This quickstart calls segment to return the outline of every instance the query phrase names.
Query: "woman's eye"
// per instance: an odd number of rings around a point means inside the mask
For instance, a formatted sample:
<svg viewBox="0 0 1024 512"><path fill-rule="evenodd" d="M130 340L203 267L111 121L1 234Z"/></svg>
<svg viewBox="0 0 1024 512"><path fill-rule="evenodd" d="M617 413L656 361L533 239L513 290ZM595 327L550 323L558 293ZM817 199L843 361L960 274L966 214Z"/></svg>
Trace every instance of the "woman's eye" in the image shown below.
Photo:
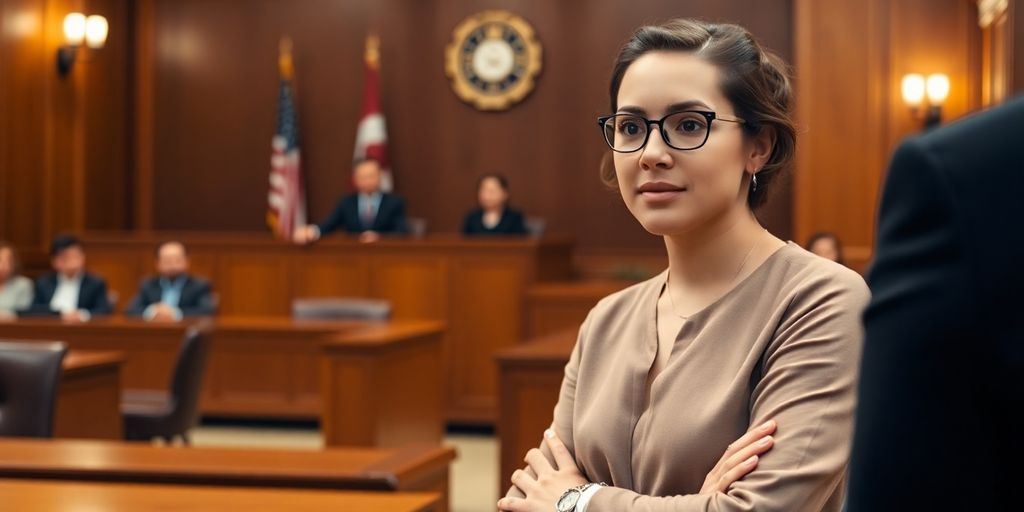
<svg viewBox="0 0 1024 512"><path fill-rule="evenodd" d="M637 135L641 133L640 125L634 121L624 121L620 123L619 128L620 133L631 136Z"/></svg>
<svg viewBox="0 0 1024 512"><path fill-rule="evenodd" d="M702 129L703 125L699 122L695 120L691 120L687 119L689 120L684 120L679 123L678 128L681 132L690 133L696 132Z"/></svg>

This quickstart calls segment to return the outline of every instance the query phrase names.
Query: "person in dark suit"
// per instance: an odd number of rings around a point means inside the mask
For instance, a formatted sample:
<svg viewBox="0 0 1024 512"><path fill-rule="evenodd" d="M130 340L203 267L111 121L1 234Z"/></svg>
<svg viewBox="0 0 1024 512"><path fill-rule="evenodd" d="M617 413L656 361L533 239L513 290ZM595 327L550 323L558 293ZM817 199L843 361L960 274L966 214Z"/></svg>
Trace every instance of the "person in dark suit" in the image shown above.
<svg viewBox="0 0 1024 512"><path fill-rule="evenodd" d="M50 250L51 264L55 271L39 278L35 284L33 303L29 310L20 314L29 316L48 315L59 315L67 321L87 321L93 316L111 314L112 307L108 299L106 282L100 277L85 271L86 258L82 243L75 237L61 234L52 241Z"/></svg>
<svg viewBox="0 0 1024 512"><path fill-rule="evenodd" d="M156 268L158 275L147 279L142 283L138 292L125 310L125 314L131 316L139 316L152 321L179 321L185 317L214 315L216 308L210 285L205 281L189 274L189 260L185 246L176 240L159 244L157 251Z"/></svg>
<svg viewBox="0 0 1024 512"><path fill-rule="evenodd" d="M523 235L527 232L522 214L508 206L509 194L509 188L507 178L498 174L488 174L481 177L478 182L478 201L479 207L468 214L465 219L463 229L463 235Z"/></svg>
<svg viewBox="0 0 1024 512"><path fill-rule="evenodd" d="M353 177L356 193L341 199L331 214L321 224L304 226L295 231L294 242L303 244L315 241L336 230L343 229L348 233L359 234L361 241L370 242L378 240L381 234L405 234L409 232L406 216L404 200L399 196L381 191L381 167L378 161L368 158L355 163Z"/></svg>
<svg viewBox="0 0 1024 512"><path fill-rule="evenodd" d="M848 508L849 512L927 510L1021 510L1018 486L1024 476L1020 435L1024 428L1024 323L1020 318L1024 273L1024 232L1019 225L1024 213L1021 195L1024 190L1024 96L1006 105L905 141L893 156L881 201L876 254L868 279L873 296L864 316L866 332L851 468Z"/></svg>

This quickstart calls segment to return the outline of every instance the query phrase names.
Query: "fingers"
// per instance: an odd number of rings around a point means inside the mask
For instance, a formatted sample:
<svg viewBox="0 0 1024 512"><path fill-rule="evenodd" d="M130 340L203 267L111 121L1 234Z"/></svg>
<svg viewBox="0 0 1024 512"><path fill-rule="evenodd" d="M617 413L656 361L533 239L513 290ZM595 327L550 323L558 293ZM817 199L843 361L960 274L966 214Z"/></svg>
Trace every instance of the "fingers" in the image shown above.
<svg viewBox="0 0 1024 512"><path fill-rule="evenodd" d="M574 458L552 429L547 429L544 433L545 441L551 451L557 465L556 469L561 470L571 468L576 469L577 467Z"/></svg>
<svg viewBox="0 0 1024 512"><path fill-rule="evenodd" d="M723 493L727 492L730 486L741 479L755 469L759 461L759 457L756 454L742 461L729 469L720 477L716 483L716 490Z"/></svg>
<svg viewBox="0 0 1024 512"><path fill-rule="evenodd" d="M774 420L770 420L755 428L751 429L736 441L729 445L723 458L727 458L736 453L745 447L768 435L773 434L776 429L776 424Z"/></svg>
<svg viewBox="0 0 1024 512"><path fill-rule="evenodd" d="M506 497L499 500L497 504L498 509L503 512L517 512L525 510L526 501L520 498Z"/></svg>
<svg viewBox="0 0 1024 512"><path fill-rule="evenodd" d="M533 475L528 474L525 470L517 470L512 473L511 482L526 495L529 496L534 489L537 482Z"/></svg>
<svg viewBox="0 0 1024 512"><path fill-rule="evenodd" d="M546 474L554 471L554 469L547 459L539 449L534 448L528 451L524 460L536 475Z"/></svg>
<svg viewBox="0 0 1024 512"><path fill-rule="evenodd" d="M771 436L766 436L753 443L746 446L727 458L725 460L720 468L721 473L727 472L736 467L746 462L752 457L756 457L761 455L768 451L774 445L774 438Z"/></svg>

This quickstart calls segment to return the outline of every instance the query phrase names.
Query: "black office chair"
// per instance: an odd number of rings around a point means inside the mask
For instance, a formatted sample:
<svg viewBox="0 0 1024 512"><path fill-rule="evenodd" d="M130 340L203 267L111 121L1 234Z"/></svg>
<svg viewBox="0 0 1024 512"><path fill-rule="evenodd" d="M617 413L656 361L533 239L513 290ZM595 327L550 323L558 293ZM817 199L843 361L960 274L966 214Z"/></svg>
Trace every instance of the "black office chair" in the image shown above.
<svg viewBox="0 0 1024 512"><path fill-rule="evenodd" d="M122 395L121 409L123 417L125 439L131 441L149 441L155 438L160 438L171 444L175 438L181 438L186 445L191 443L188 432L199 420L199 403L202 381L209 349L209 335L203 328L193 327L186 332L183 343L180 347L173 372L169 393L157 392L145 390L126 390Z"/></svg>
<svg viewBox="0 0 1024 512"><path fill-rule="evenodd" d="M64 343L56 342L43 343L35 342L0 341L0 436L32 437L47 438L52 436L55 408L63 360L68 348Z"/></svg>
<svg viewBox="0 0 1024 512"><path fill-rule="evenodd" d="M382 300L337 297L339 298L299 298L294 300L292 304L292 316L297 319L337 319L385 321L390 318L392 311L390 302Z"/></svg>

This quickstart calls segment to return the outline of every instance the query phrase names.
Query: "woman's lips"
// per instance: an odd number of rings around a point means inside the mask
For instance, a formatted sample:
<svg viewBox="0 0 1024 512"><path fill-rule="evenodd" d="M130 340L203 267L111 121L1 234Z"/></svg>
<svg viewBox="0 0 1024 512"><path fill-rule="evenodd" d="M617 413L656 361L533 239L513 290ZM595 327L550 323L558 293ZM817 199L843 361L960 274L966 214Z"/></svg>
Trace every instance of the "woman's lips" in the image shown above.
<svg viewBox="0 0 1024 512"><path fill-rule="evenodd" d="M662 202L674 199L686 191L687 188L661 182L654 182L652 183L645 183L638 188L638 194L645 200L651 202Z"/></svg>

